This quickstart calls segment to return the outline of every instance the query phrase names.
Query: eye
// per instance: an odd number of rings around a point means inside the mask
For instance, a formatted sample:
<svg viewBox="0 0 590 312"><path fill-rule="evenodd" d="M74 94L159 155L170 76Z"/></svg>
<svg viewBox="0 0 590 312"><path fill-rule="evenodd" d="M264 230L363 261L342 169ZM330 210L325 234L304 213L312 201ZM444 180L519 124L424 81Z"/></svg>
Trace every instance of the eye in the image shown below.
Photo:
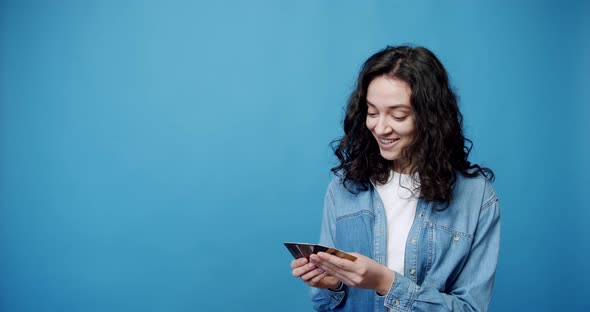
<svg viewBox="0 0 590 312"><path fill-rule="evenodd" d="M367 112L367 116L372 117L377 117L378 115L378 113L369 111Z"/></svg>
<svg viewBox="0 0 590 312"><path fill-rule="evenodd" d="M407 115L401 116L394 116L396 115L392 116L395 121L404 121L407 117Z"/></svg>

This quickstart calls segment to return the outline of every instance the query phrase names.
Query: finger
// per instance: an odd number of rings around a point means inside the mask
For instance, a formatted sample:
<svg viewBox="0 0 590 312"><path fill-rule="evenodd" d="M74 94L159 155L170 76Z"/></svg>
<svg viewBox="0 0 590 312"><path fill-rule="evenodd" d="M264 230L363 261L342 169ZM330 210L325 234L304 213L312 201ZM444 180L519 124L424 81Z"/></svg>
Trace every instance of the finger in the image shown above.
<svg viewBox="0 0 590 312"><path fill-rule="evenodd" d="M333 276L342 281L349 280L350 280L349 276L351 273L336 266L328 262L324 262L322 263L318 263L317 266L321 269L327 272L328 272L328 274Z"/></svg>
<svg viewBox="0 0 590 312"><path fill-rule="evenodd" d="M356 285L355 281L358 275L354 269L358 266L354 262L336 257L331 258L330 260L339 260L343 260L351 263L346 263L345 265L339 266L327 260L321 259L325 257L319 255L315 263L319 267L328 273L328 275L332 276L343 282L345 284L352 286ZM336 262L342 262L338 261Z"/></svg>
<svg viewBox="0 0 590 312"><path fill-rule="evenodd" d="M354 262L346 259L340 258L336 256L324 252L320 252L316 255L322 260L330 263L341 268L346 270L351 271L353 270Z"/></svg>
<svg viewBox="0 0 590 312"><path fill-rule="evenodd" d="M306 282L311 280L321 274L325 273L325 271L320 268L316 268L312 270L301 276L301 279Z"/></svg>
<svg viewBox="0 0 590 312"><path fill-rule="evenodd" d="M321 253L321 256L319 253L314 262L318 265L324 266L333 269L331 270L346 271L353 272L357 265L353 262L349 260L344 259L325 253Z"/></svg>
<svg viewBox="0 0 590 312"><path fill-rule="evenodd" d="M332 272L337 272L343 270L343 269L329 262L330 261L323 260L320 258L318 258L318 259L312 262L312 263L321 268L327 271Z"/></svg>
<svg viewBox="0 0 590 312"><path fill-rule="evenodd" d="M316 276L310 280L311 283L315 283L316 284L322 279L326 276L328 275L328 273L324 271L324 272Z"/></svg>
<svg viewBox="0 0 590 312"><path fill-rule="evenodd" d="M355 273L346 270L337 266L326 261L319 260L316 264L319 268L327 272L329 274L328 275L332 276L345 283L345 284L352 285L352 277L353 277Z"/></svg>
<svg viewBox="0 0 590 312"><path fill-rule="evenodd" d="M291 268L294 269L303 265L307 263L309 261L305 258L298 258L300 259L295 259L291 261Z"/></svg>
<svg viewBox="0 0 590 312"><path fill-rule="evenodd" d="M330 269L325 269L326 274L334 277L338 280L348 285L354 285L353 281L350 276L351 273L344 271L335 270L333 271Z"/></svg>
<svg viewBox="0 0 590 312"><path fill-rule="evenodd" d="M305 274L317 268L317 266L316 265L312 263L308 263L308 264L298 267L292 270L292 275L295 277L300 277Z"/></svg>
<svg viewBox="0 0 590 312"><path fill-rule="evenodd" d="M327 272L324 272L316 276L307 282L307 284L314 287L318 285L322 279L328 275Z"/></svg>

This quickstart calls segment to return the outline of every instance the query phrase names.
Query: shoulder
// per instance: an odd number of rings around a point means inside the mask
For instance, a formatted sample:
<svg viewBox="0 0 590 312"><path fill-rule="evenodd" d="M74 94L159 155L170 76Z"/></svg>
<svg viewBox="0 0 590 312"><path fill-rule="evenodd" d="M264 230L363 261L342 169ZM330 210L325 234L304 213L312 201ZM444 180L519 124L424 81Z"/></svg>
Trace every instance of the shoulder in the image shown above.
<svg viewBox="0 0 590 312"><path fill-rule="evenodd" d="M466 233L471 236L473 236L482 219L489 220L499 214L499 208L497 200L497 196L491 183L485 176L481 175L470 177L457 173L457 178L455 182L453 193L451 201L447 207L443 209L434 211L431 216L432 221L440 227L453 229L454 231Z"/></svg>
<svg viewBox="0 0 590 312"><path fill-rule="evenodd" d="M497 201L497 195L489 179L480 174L474 177L465 176L461 173L457 173L457 180L456 180L453 192L453 202L461 202L465 203L468 202L472 204L479 203L483 208L491 202Z"/></svg>
<svg viewBox="0 0 590 312"><path fill-rule="evenodd" d="M339 173L335 175L334 174L328 186L328 191L332 192L332 193L348 197L355 197L364 193L369 193L373 185L361 185L353 183L349 180L345 182L344 176Z"/></svg>
<svg viewBox="0 0 590 312"><path fill-rule="evenodd" d="M346 207L350 206L352 210L366 206L366 203L371 201L372 195L371 186L367 189L353 185L346 184L345 186L343 177L334 176L328 186L326 194L326 199L328 199L334 204L338 206L343 213L348 210Z"/></svg>

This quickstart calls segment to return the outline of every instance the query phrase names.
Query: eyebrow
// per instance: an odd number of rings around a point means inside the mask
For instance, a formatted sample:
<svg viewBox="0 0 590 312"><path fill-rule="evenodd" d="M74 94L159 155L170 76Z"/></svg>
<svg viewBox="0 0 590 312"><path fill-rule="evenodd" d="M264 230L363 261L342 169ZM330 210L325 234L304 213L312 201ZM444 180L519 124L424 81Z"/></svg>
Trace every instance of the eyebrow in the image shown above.
<svg viewBox="0 0 590 312"><path fill-rule="evenodd" d="M394 105L386 107L389 109L395 110L393 109L398 109L402 108L409 109L409 107L408 105L400 104L396 104ZM373 107L375 107L375 105L371 103L367 100L367 104Z"/></svg>

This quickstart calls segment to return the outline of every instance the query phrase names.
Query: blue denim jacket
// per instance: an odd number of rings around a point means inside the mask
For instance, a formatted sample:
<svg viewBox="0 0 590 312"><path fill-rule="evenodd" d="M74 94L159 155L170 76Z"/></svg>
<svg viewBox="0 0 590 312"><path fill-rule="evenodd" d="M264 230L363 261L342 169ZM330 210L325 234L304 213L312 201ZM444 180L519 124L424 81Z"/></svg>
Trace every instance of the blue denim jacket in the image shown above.
<svg viewBox="0 0 590 312"><path fill-rule="evenodd" d="M395 279L388 293L382 297L374 291L345 286L336 292L325 289L311 288L311 298L314 309L321 311L387 311L387 307L393 311L487 311L491 297L499 250L500 236L500 211L497 197L489 181L482 176L467 178L458 173L451 203L446 210L442 204L419 200L414 220L406 243L404 276L395 271ZM327 190L319 244L335 247L344 251L357 252L373 259L383 265L387 264L386 221L383 204L374 186L355 195L345 189L339 177L334 177Z"/></svg>

